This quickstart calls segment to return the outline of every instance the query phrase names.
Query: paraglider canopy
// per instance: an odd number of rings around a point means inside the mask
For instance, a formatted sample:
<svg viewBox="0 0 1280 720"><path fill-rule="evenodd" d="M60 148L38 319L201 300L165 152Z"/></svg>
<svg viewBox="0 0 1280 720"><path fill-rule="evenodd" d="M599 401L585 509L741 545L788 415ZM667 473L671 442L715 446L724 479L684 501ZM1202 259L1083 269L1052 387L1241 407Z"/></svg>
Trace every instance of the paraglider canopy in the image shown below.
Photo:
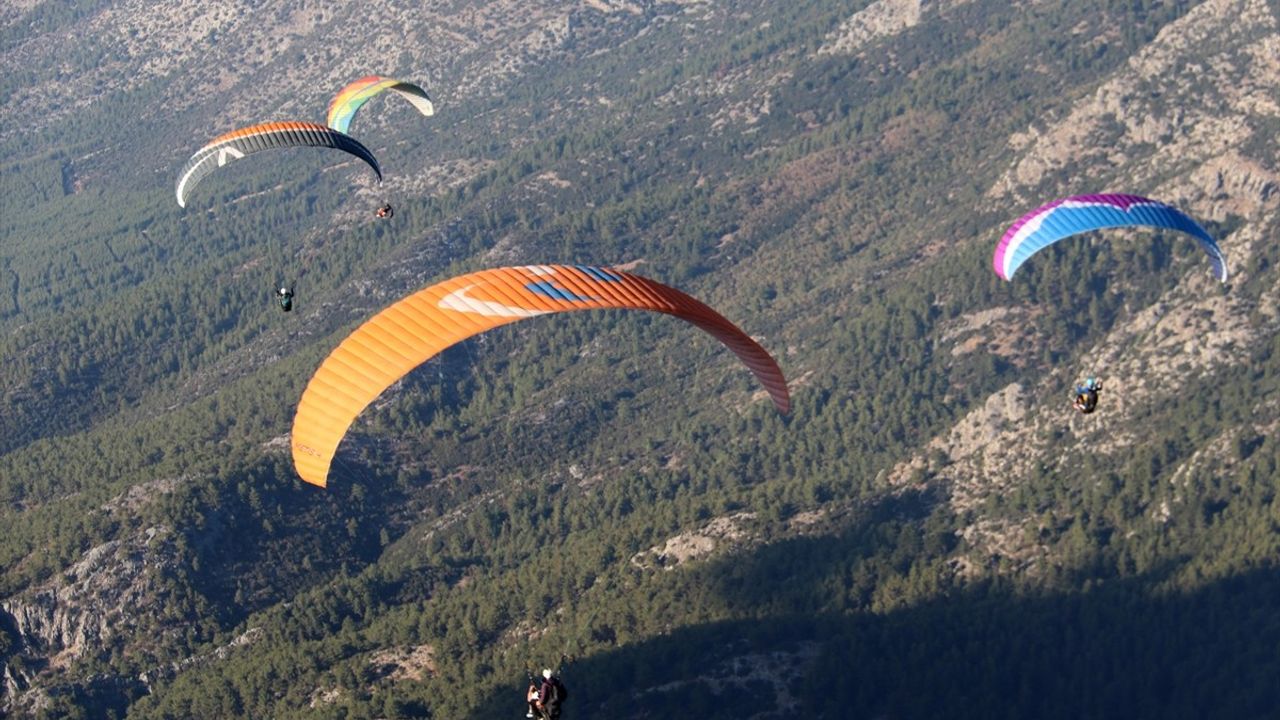
<svg viewBox="0 0 1280 720"><path fill-rule="evenodd" d="M327 124L340 132L347 132L354 115L367 102L384 91L392 91L409 101L422 116L430 116L434 114L434 107L426 91L418 85L397 79L373 75L356 80L339 91L331 101L327 115Z"/></svg>
<svg viewBox="0 0 1280 720"><path fill-rule="evenodd" d="M492 328L541 315L592 309L638 309L668 314L691 323L726 345L758 379L779 412L786 414L791 406L785 379L775 360L752 338L713 309L677 289L613 268L576 265L535 265L484 270L448 279L412 294L380 312L342 341L315 372L299 402L292 429L292 452L295 468L304 481L324 487L337 447L353 421L381 393L413 369L454 344Z"/></svg>
<svg viewBox="0 0 1280 720"><path fill-rule="evenodd" d="M1215 277L1224 284L1228 277L1227 262L1217 243L1203 227L1183 212L1162 202L1135 195L1113 194L1093 194L1072 196L1052 201L1019 218L1004 234L994 253L993 269L1002 279L1010 280L1021 265L1037 252L1061 240L1087 231L1124 227L1150 227L1174 230L1193 236L1209 258Z"/></svg>
<svg viewBox="0 0 1280 720"><path fill-rule="evenodd" d="M229 132L215 138L193 154L181 171L175 184L175 193L178 204L183 207L192 188L213 171L228 163L265 150L295 147L312 147L337 149L354 156L365 162L374 172L378 181L383 179L378 161L368 149L353 138L330 128L312 123L295 121L262 123Z"/></svg>

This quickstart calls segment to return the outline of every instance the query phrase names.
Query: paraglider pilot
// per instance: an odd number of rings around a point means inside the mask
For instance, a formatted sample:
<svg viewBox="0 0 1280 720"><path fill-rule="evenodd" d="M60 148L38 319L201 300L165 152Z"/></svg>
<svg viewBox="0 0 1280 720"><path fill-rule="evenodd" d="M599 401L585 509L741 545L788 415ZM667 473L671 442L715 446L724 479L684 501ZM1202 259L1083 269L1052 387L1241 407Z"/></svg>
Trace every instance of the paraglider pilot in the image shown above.
<svg viewBox="0 0 1280 720"><path fill-rule="evenodd" d="M284 312L288 312L292 310L293 300L294 293L290 287L281 287L275 292L281 308Z"/></svg>
<svg viewBox="0 0 1280 720"><path fill-rule="evenodd" d="M526 692L526 700L528 707L526 718L536 718L540 717L539 704L539 693L538 686L530 676L530 683Z"/></svg>
<svg viewBox="0 0 1280 720"><path fill-rule="evenodd" d="M393 217L394 211L390 204L385 204L378 208L375 215L379 218L387 219Z"/></svg>
<svg viewBox="0 0 1280 720"><path fill-rule="evenodd" d="M1082 383L1077 385L1075 389L1075 396L1073 404L1074 408L1084 414L1091 414L1096 408L1099 394L1102 389L1102 383L1093 377L1089 377Z"/></svg>

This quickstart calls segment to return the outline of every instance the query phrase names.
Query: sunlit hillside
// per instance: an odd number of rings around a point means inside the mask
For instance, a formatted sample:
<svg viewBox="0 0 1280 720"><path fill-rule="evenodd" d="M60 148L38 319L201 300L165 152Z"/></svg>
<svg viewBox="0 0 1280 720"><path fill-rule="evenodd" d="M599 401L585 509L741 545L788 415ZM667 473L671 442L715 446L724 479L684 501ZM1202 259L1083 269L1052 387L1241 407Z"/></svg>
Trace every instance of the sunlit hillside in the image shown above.
<svg viewBox="0 0 1280 720"><path fill-rule="evenodd" d="M18 1L0 10L0 715L19 717L491 718L522 716L527 673L555 666L572 691L563 718L1270 717L1280 705L1280 504L1275 500L1280 450L1280 1L942 0L387 2ZM616 267L683 290L715 308L773 354L789 381L793 410L784 416L730 350L669 315L611 310L550 315L508 325L452 346L382 393L345 435L324 490L300 481L290 455L293 414L315 368L358 325L399 298L455 275L491 267L558 263ZM1216 237L1231 271L1219 284L1198 244L1179 232L1128 228L1085 234L1038 253L1007 283L992 271L992 251L1013 220L1055 197L1100 192L1144 194L1179 207ZM175 203L178 169L212 137L267 120L323 123L330 96L351 80L374 73L420 83L435 104L430 118L391 94L369 101L349 129L381 162L382 183L357 159L329 148L274 149L226 163ZM1071 409L1074 384L1092 374L1106 383L1095 414ZM296 289L294 311L282 313L272 293L283 284Z"/></svg>

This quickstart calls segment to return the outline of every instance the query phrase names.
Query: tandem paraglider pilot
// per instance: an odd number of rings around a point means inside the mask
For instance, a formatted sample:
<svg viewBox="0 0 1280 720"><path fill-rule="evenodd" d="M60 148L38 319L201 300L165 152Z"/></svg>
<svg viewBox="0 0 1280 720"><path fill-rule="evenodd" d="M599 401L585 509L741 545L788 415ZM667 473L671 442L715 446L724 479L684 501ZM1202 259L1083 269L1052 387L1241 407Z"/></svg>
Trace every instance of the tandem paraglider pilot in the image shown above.
<svg viewBox="0 0 1280 720"><path fill-rule="evenodd" d="M556 720L560 717L562 704L567 698L567 690L559 678L554 675L551 669L547 668L542 671L542 681L540 687L531 680L526 693L526 701L529 707L526 717L541 720Z"/></svg>

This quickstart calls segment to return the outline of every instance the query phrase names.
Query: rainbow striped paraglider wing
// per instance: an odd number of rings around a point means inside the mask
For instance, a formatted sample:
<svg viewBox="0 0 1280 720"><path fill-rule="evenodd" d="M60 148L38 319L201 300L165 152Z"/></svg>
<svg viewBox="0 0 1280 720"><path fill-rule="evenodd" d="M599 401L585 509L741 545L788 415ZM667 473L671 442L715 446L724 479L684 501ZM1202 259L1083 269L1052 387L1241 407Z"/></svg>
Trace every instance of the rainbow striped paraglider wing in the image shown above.
<svg viewBox="0 0 1280 720"><path fill-rule="evenodd" d="M405 81L379 76L366 76L344 87L330 102L327 117L327 124L340 132L346 133L355 114L365 103L384 91L392 91L405 98L424 116L434 115L434 107L426 91L419 86Z"/></svg>

